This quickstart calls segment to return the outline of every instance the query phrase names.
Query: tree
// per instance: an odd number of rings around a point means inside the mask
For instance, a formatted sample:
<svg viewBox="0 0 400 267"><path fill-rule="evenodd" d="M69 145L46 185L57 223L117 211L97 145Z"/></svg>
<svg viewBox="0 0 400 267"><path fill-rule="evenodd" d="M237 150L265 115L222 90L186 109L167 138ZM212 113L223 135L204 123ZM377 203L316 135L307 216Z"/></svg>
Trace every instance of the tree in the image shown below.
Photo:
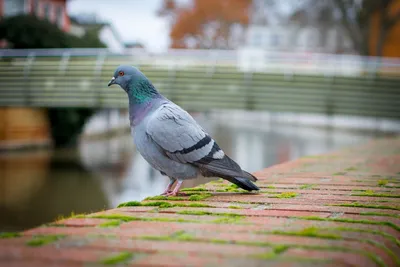
<svg viewBox="0 0 400 267"><path fill-rule="evenodd" d="M32 15L18 15L8 18L2 19L0 23L0 39L5 39L11 44L12 48L18 49L37 48L52 48L95 47L106 47L98 38L98 36L93 36L93 34L87 33L82 39L62 31L55 25L43 19L40 19Z"/></svg>
<svg viewBox="0 0 400 267"><path fill-rule="evenodd" d="M393 6L397 0L364 0L360 1L352 0L334 0L334 4L339 10L341 14L341 19L342 23L350 35L357 50L366 55L373 54L377 56L382 56L384 45L387 37L394 25L400 21L400 9L396 12L392 12ZM378 27L377 43L375 47L375 51L370 51L374 48L369 48L372 24L377 15L378 19L377 23Z"/></svg>
<svg viewBox="0 0 400 267"><path fill-rule="evenodd" d="M57 26L45 20L40 19L32 15L19 15L12 17L0 20L0 39L5 39L10 43L12 48L18 49L39 48L71 48L76 47L80 48L85 47L106 47L100 41L96 35L89 31L83 38L79 38L61 31ZM51 134L56 147L64 146L73 142L80 132L87 118L91 116L94 110L86 108L49 108L47 112L51 127Z"/></svg>
<svg viewBox="0 0 400 267"><path fill-rule="evenodd" d="M249 22L249 10L251 6L251 0L192 0L191 4L186 6L180 5L175 0L164 0L163 4L158 13L159 16L167 17L170 21L171 25L170 35L172 48L219 49L231 49L235 48L244 41L245 31Z"/></svg>
<svg viewBox="0 0 400 267"><path fill-rule="evenodd" d="M328 10L339 15L335 18L345 29L353 44L354 49L362 55L369 55L374 54L378 56L382 56L384 45L387 37L392 29L400 20L400 9L394 12L393 5L399 0L311 0L302 0L299 9L310 10L315 14L325 16L321 14ZM378 34L373 36L377 40L375 46L371 47L371 39L374 26L378 28Z"/></svg>

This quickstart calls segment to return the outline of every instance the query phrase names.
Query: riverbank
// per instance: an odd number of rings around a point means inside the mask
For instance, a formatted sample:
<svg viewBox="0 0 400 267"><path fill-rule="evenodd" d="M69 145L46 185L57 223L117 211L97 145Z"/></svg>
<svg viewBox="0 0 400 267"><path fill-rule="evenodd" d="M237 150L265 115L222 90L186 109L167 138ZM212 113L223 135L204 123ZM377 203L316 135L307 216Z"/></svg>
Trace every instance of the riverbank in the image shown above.
<svg viewBox="0 0 400 267"><path fill-rule="evenodd" d="M257 183L262 190L258 193L246 193L222 181L214 181L202 186L185 190L188 196L167 198L154 197L141 202L128 202L115 209L89 214L81 214L20 233L2 233L0 241L0 266L81 266L85 264L115 264L126 263L133 266L243 266L350 266L398 266L400 251L400 138L388 138L371 141L360 146L351 147L328 154L307 157L274 166L254 173L260 179Z"/></svg>

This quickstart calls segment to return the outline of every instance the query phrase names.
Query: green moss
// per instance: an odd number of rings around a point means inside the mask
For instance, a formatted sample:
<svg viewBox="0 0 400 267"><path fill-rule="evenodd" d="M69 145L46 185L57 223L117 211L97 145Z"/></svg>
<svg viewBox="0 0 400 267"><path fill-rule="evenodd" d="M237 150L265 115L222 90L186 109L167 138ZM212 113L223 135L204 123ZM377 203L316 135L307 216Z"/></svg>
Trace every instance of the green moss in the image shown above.
<svg viewBox="0 0 400 267"><path fill-rule="evenodd" d="M210 215L213 213L209 212L203 211L187 210L183 210L185 211L180 211L176 212L177 214L190 215Z"/></svg>
<svg viewBox="0 0 400 267"><path fill-rule="evenodd" d="M293 217L295 218L305 220L327 221L343 222L348 223L370 224L371 225L383 225L388 226L398 231L400 231L400 226L397 225L391 222L385 221L381 221L361 220L357 220L345 218L324 218L316 216L303 216L301 217Z"/></svg>
<svg viewBox="0 0 400 267"><path fill-rule="evenodd" d="M224 179L220 178L220 179L209 182L208 184L220 184L224 182Z"/></svg>
<svg viewBox="0 0 400 267"><path fill-rule="evenodd" d="M337 172L332 174L336 176L337 175L344 175L347 173L345 172Z"/></svg>
<svg viewBox="0 0 400 267"><path fill-rule="evenodd" d="M271 260L275 258L279 255L283 253L289 249L291 247L287 245L275 245L272 251L265 253L256 255L256 259L257 258L265 260ZM270 246L269 244L268 246Z"/></svg>
<svg viewBox="0 0 400 267"><path fill-rule="evenodd" d="M61 214L62 215L58 215L56 219L55 220L55 221L59 221L73 218L83 218L87 215L82 213L80 214L76 214L73 212L71 212L70 215L66 216Z"/></svg>
<svg viewBox="0 0 400 267"><path fill-rule="evenodd" d="M152 197L148 197L144 200L165 200L178 201L182 201L186 199L183 197L166 196L154 196Z"/></svg>
<svg viewBox="0 0 400 267"><path fill-rule="evenodd" d="M234 201L231 203L244 204L252 204L252 202L244 201Z"/></svg>
<svg viewBox="0 0 400 267"><path fill-rule="evenodd" d="M212 207L212 206L206 204L200 203L191 203L187 204L183 204L182 206L180 206L180 204L177 205L181 207Z"/></svg>
<svg viewBox="0 0 400 267"><path fill-rule="evenodd" d="M345 171L354 171L358 169L355 167L348 167L350 168L346 168Z"/></svg>
<svg viewBox="0 0 400 267"><path fill-rule="evenodd" d="M164 201L147 202L143 202L133 201L131 202L123 203L118 206L119 207L138 206L152 206L162 208L181 207L213 207L211 206L206 204L200 203L191 203L187 204L183 203L172 203Z"/></svg>
<svg viewBox="0 0 400 267"><path fill-rule="evenodd" d="M286 251L289 247L288 245L275 245L274 247L274 251L276 254L280 254Z"/></svg>
<svg viewBox="0 0 400 267"><path fill-rule="evenodd" d="M104 214L102 215L101 215L90 216L90 218L110 219L113 220L120 220L124 222L137 221L148 221L167 222L197 222L195 221L182 219L170 218L162 218L158 217L152 218L127 216L125 215L113 214L107 215L109 214Z"/></svg>
<svg viewBox="0 0 400 267"><path fill-rule="evenodd" d="M190 234L184 231L179 231L170 235L164 236L143 236L139 238L142 239L147 240L166 241L196 241L196 239Z"/></svg>
<svg viewBox="0 0 400 267"><path fill-rule="evenodd" d="M119 220L123 222L128 222L138 220L140 220L140 218L136 217L119 214L100 214L98 215L94 215L89 217L92 218L106 219L115 220Z"/></svg>
<svg viewBox="0 0 400 267"><path fill-rule="evenodd" d="M140 239L147 240L162 241L170 241L173 239L169 236L141 236Z"/></svg>
<svg viewBox="0 0 400 267"><path fill-rule="evenodd" d="M276 189L276 187L272 185L269 185L265 188L272 189Z"/></svg>
<svg viewBox="0 0 400 267"><path fill-rule="evenodd" d="M394 214L389 214L377 212L360 212L360 215L369 216L382 216L389 217L400 218L400 215Z"/></svg>
<svg viewBox="0 0 400 267"><path fill-rule="evenodd" d="M381 179L383 180L378 180L378 186L386 186L387 185L389 181L386 179Z"/></svg>
<svg viewBox="0 0 400 267"><path fill-rule="evenodd" d="M120 225L121 223L121 221L117 220L110 220L110 221L100 224L99 227L107 228L108 227L116 227Z"/></svg>
<svg viewBox="0 0 400 267"><path fill-rule="evenodd" d="M295 192L283 192L279 194L276 194L272 197L281 198L293 198L297 196L299 194Z"/></svg>
<svg viewBox="0 0 400 267"><path fill-rule="evenodd" d="M232 206L228 206L229 209L242 209L242 207L236 206L230 205Z"/></svg>
<svg viewBox="0 0 400 267"><path fill-rule="evenodd" d="M114 265L128 262L130 260L133 258L133 253L129 252L121 252L117 254L110 256L101 260L100 262L103 264L110 265Z"/></svg>
<svg viewBox="0 0 400 267"><path fill-rule="evenodd" d="M282 235L299 236L315 237L319 238L330 239L341 239L341 236L333 234L326 233L322 233L320 228L315 227L310 227L297 231L281 231L279 230L273 231L270 233Z"/></svg>
<svg viewBox="0 0 400 267"><path fill-rule="evenodd" d="M311 189L316 185L310 184L305 184L303 185L302 185L298 188L303 189Z"/></svg>
<svg viewBox="0 0 400 267"><path fill-rule="evenodd" d="M55 242L67 236L65 235L35 235L37 236L33 236L32 239L26 242L26 245L34 247L41 246L51 243Z"/></svg>
<svg viewBox="0 0 400 267"><path fill-rule="evenodd" d="M176 212L177 214L188 215L195 215L202 216L206 215L217 216L236 217L244 217L243 215L234 213L217 213L205 211L189 210L183 210L185 211L180 211Z"/></svg>
<svg viewBox="0 0 400 267"><path fill-rule="evenodd" d="M164 208L170 208L175 206L177 205L167 202L157 201L159 202L146 202L142 203L142 206L150 206Z"/></svg>
<svg viewBox="0 0 400 267"><path fill-rule="evenodd" d="M175 233L172 236L172 237L174 240L185 241L191 241L195 240L194 236L190 234L185 232L186 231L179 231Z"/></svg>
<svg viewBox="0 0 400 267"><path fill-rule="evenodd" d="M396 207L381 205L362 204L356 202L352 203L348 203L338 204L328 204L331 206L335 206L352 207L366 208L379 209L398 210L400 210L400 207Z"/></svg>
<svg viewBox="0 0 400 267"><path fill-rule="evenodd" d="M1 232L0 235L0 239L4 239L13 238L21 237L22 236L21 233L15 232Z"/></svg>
<svg viewBox="0 0 400 267"><path fill-rule="evenodd" d="M207 189L203 187L196 187L192 188L184 188L179 191L185 192L189 192L200 191L207 191Z"/></svg>
<svg viewBox="0 0 400 267"><path fill-rule="evenodd" d="M130 201L128 202L122 203L117 206L117 208L123 207L138 206L142 206L142 203L138 201Z"/></svg>
<svg viewBox="0 0 400 267"><path fill-rule="evenodd" d="M235 193L245 192L245 190L239 189L225 188L223 189L218 189L214 191L219 192L237 192Z"/></svg>
<svg viewBox="0 0 400 267"><path fill-rule="evenodd" d="M366 190L365 192L359 193L354 193L350 195L355 196L364 196L379 197L396 198L400 198L400 195L384 193L375 193L371 190Z"/></svg>
<svg viewBox="0 0 400 267"><path fill-rule="evenodd" d="M191 195L188 200L191 201L200 201L208 198L212 196L211 194L193 194L195 195Z"/></svg>
<svg viewBox="0 0 400 267"><path fill-rule="evenodd" d="M221 218L216 219L212 221L211 222L211 223L218 224L245 224L241 222L244 217L229 217L221 216Z"/></svg>

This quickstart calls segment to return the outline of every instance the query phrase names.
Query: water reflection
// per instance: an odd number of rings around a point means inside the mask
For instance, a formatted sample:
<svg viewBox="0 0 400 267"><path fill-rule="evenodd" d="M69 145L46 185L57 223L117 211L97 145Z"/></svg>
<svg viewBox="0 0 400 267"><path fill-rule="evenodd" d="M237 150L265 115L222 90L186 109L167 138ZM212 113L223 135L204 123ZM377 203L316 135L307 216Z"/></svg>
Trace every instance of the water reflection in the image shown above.
<svg viewBox="0 0 400 267"><path fill-rule="evenodd" d="M161 193L169 180L150 167L136 151L130 135L127 133L121 136L99 140L82 140L76 148L53 151L19 152L0 154L0 211L2 215L0 221L0 230L21 230L52 221L59 215L69 215L72 211L76 213L89 212L115 207L120 203L131 200L141 200L146 197ZM247 124L238 119L220 120L206 114L195 114L196 118L202 125L218 142L221 147L246 170L255 171L279 163L297 158L304 155L324 153L338 148L363 142L377 135L368 133L321 129L309 127L269 124ZM184 186L189 187L208 181L204 180L185 181Z"/></svg>

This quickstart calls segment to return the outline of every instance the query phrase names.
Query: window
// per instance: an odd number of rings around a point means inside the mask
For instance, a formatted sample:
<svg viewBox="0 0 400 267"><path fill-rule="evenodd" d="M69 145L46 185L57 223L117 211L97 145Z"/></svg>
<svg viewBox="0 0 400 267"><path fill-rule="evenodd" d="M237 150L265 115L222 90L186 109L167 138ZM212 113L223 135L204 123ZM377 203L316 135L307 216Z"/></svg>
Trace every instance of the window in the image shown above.
<svg viewBox="0 0 400 267"><path fill-rule="evenodd" d="M275 34L271 34L270 43L270 44L272 47L276 47L280 45L280 36L278 34L274 33Z"/></svg>
<svg viewBox="0 0 400 267"><path fill-rule="evenodd" d="M22 13L26 13L26 0L4 0L4 15L5 17L14 16Z"/></svg>
<svg viewBox="0 0 400 267"><path fill-rule="evenodd" d="M251 42L254 47L261 47L262 45L262 34L259 32L254 32L252 35L252 42Z"/></svg>
<svg viewBox="0 0 400 267"><path fill-rule="evenodd" d="M63 6L58 6L56 9L56 20L59 27L62 28L64 24L64 13Z"/></svg>
<svg viewBox="0 0 400 267"><path fill-rule="evenodd" d="M49 3L45 3L44 6L43 10L44 12L44 17L49 20L51 20L51 4Z"/></svg>

